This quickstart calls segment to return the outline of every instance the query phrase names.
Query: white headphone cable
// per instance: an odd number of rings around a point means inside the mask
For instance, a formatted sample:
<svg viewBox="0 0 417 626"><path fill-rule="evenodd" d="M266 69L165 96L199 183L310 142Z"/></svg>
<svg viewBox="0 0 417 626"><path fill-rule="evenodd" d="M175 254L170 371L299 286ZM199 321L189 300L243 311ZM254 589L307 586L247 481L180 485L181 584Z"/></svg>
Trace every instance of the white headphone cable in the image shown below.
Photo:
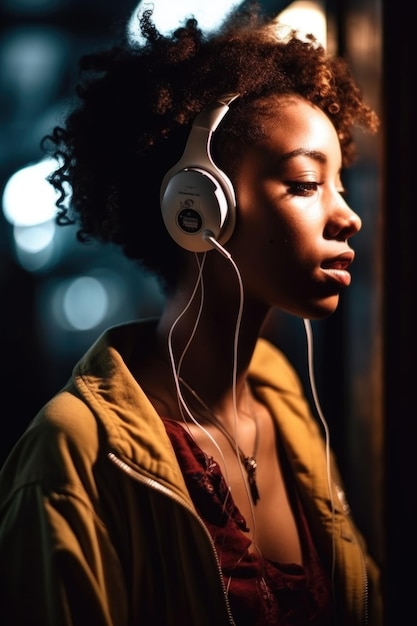
<svg viewBox="0 0 417 626"><path fill-rule="evenodd" d="M332 515L332 553L331 576L333 595L334 593L335 556L335 509L332 486L331 467L330 433L329 428L321 407L319 399L315 380L314 369L313 344L313 334L310 320L303 319L307 340L308 364L308 370L310 385L316 410L324 429L325 435L326 459L326 467L327 483Z"/></svg>

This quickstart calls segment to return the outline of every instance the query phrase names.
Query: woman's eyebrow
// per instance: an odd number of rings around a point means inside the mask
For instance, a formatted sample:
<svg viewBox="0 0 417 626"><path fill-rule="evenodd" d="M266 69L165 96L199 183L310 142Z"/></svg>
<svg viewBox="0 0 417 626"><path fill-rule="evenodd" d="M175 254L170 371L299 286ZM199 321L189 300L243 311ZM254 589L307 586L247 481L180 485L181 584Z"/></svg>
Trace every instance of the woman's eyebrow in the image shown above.
<svg viewBox="0 0 417 626"><path fill-rule="evenodd" d="M299 156L306 156L321 163L327 163L327 158L325 154L319 151L314 150L310 150L302 148L301 148L282 154L280 157L281 160L286 161L290 160Z"/></svg>

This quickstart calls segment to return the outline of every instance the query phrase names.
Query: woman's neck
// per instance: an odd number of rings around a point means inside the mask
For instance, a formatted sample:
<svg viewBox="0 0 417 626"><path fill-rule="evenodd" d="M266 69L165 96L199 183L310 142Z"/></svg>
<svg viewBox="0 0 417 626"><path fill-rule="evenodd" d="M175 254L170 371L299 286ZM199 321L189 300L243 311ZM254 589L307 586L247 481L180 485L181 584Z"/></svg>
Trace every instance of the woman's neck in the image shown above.
<svg viewBox="0 0 417 626"><path fill-rule="evenodd" d="M157 329L158 352L161 358L171 365L171 371L186 381L214 412L221 415L234 416L234 402L242 396L246 382L249 365L266 316L245 303L239 326L238 322L238 304L234 298L234 303L217 300L212 307L206 297L197 325L196 321L198 314L197 306L191 306L184 312L186 305L176 299L167 303Z"/></svg>

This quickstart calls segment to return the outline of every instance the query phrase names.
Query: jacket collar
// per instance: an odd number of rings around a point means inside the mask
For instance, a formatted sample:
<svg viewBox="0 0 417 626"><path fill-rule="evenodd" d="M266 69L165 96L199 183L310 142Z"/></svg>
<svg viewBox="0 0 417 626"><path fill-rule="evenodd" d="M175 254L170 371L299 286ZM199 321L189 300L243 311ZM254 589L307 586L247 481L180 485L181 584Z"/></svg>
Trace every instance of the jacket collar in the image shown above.
<svg viewBox="0 0 417 626"><path fill-rule="evenodd" d="M155 332L157 319L127 323L111 328L102 335L75 367L73 373L73 382L82 398L100 421L105 430L109 447L117 456L139 468L151 477L155 477L169 484L182 484L183 480L172 448L161 419L129 370L129 365L133 352L148 341L150 334ZM255 391L270 408L281 434L291 447L290 455L309 464L308 443L306 436L305 416L309 411L302 393L301 387L293 369L282 354L266 340L260 339L257 345L250 368L250 378Z"/></svg>

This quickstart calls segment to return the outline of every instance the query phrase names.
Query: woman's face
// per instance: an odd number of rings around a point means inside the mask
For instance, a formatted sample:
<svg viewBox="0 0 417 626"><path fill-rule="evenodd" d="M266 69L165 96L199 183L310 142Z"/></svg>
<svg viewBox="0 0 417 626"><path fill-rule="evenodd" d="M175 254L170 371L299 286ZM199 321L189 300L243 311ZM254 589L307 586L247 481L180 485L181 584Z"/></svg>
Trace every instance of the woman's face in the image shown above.
<svg viewBox="0 0 417 626"><path fill-rule="evenodd" d="M260 301L268 306L276 306L293 314L314 319L327 316L334 311L338 303L340 290L350 285L349 267L355 255L349 245L349 239L360 230L361 220L344 201L340 173L342 161L340 145L334 126L323 112L308 102L301 99L287 97L277 101L276 113L265 120L263 139L245 149L241 155L234 183L237 200L237 223L235 231L227 246L240 270L243 280L246 300Z"/></svg>

